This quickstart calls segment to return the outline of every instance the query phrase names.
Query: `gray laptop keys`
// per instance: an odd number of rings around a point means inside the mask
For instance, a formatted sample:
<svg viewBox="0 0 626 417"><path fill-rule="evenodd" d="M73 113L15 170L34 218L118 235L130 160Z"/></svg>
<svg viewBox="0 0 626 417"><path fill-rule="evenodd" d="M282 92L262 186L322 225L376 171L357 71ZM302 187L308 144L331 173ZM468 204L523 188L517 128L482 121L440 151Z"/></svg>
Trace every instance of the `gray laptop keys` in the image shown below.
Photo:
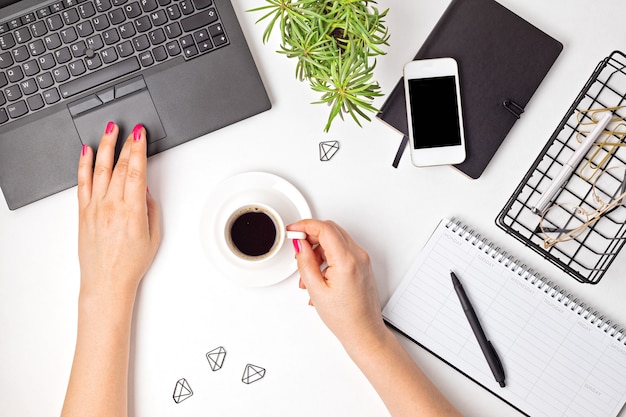
<svg viewBox="0 0 626 417"><path fill-rule="evenodd" d="M152 155L269 109L271 105L231 4L229 0L61 0L50 2L30 0L0 0L0 186L8 206L12 210L76 185L76 167L82 143L96 148L107 122L113 119L120 127L120 137L125 138L135 124L142 123L148 131L148 154Z"/></svg>

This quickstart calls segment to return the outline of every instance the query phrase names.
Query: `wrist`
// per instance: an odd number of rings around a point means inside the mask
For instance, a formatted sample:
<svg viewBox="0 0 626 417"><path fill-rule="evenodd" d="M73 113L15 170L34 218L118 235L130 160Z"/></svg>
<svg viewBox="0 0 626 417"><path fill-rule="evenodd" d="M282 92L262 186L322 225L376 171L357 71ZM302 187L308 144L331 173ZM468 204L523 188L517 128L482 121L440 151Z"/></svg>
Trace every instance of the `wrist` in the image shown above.
<svg viewBox="0 0 626 417"><path fill-rule="evenodd" d="M80 294L92 297L101 297L122 298L126 299L135 297L141 278L136 278L133 276L125 276L108 271L90 270L83 270L81 274L80 285Z"/></svg>
<svg viewBox="0 0 626 417"><path fill-rule="evenodd" d="M343 343L343 347L356 364L363 360L368 360L382 351L388 348L395 337L392 333L381 320L380 324L373 326L365 332L358 333L351 341L347 341Z"/></svg>
<svg viewBox="0 0 626 417"><path fill-rule="evenodd" d="M133 307L135 301L137 290L137 285L108 285L100 281L96 281L87 279L83 276L80 287L79 300L79 309L84 310L107 311L107 313L112 313L116 311L127 311Z"/></svg>

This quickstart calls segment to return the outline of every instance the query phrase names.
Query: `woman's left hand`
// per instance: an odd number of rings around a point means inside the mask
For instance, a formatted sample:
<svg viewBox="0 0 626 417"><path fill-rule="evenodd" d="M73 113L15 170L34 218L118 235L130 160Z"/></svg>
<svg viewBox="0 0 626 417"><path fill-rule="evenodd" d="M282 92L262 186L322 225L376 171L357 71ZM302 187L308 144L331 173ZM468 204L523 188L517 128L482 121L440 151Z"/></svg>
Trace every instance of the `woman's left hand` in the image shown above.
<svg viewBox="0 0 626 417"><path fill-rule="evenodd" d="M160 241L159 211L156 203L148 191L146 175L147 159L146 130L138 124L124 144L117 162L114 167L115 148L119 129L113 122L109 122L100 143L94 165L93 150L87 146L83 146L78 169L79 235L79 255L81 274L81 290L104 295L127 295L134 296L140 281L147 271L156 254Z"/></svg>

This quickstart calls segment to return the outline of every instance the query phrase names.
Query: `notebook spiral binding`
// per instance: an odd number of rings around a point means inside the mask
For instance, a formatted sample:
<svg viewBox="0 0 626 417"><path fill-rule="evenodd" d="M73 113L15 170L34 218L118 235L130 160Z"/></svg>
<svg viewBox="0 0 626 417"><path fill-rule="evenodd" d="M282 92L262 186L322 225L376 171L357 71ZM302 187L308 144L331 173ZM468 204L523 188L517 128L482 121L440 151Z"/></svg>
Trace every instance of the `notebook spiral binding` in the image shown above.
<svg viewBox="0 0 626 417"><path fill-rule="evenodd" d="M494 261L499 263L539 289L564 306L575 312L590 324L595 326L626 347L626 328L622 327L583 302L557 285L507 253L499 247L494 245L491 241L470 229L458 219L453 218L446 224L447 228L491 257Z"/></svg>

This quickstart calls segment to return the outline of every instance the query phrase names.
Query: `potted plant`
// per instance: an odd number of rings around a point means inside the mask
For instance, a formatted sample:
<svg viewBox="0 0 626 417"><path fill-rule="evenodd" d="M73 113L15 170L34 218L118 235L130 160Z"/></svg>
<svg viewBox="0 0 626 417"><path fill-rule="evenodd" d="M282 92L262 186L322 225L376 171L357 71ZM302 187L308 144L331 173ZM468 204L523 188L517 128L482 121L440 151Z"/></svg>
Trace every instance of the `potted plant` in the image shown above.
<svg viewBox="0 0 626 417"><path fill-rule="evenodd" d="M382 47L388 45L389 33L383 21L389 9L381 12L375 7L376 1L366 0L266 0L268 4L251 10L266 13L256 22L269 21L263 35L263 42L266 43L275 27L279 30L281 41L279 53L297 59L296 70L296 78L302 81L308 81L312 90L321 93L321 99L314 103L327 103L330 107L330 113L324 131L328 131L334 119L338 116L343 120L344 114L349 114L356 123L361 127L360 119L370 120L369 113L378 111L372 104L374 98L382 95L379 84L372 78L376 62L375 57L384 54Z"/></svg>

